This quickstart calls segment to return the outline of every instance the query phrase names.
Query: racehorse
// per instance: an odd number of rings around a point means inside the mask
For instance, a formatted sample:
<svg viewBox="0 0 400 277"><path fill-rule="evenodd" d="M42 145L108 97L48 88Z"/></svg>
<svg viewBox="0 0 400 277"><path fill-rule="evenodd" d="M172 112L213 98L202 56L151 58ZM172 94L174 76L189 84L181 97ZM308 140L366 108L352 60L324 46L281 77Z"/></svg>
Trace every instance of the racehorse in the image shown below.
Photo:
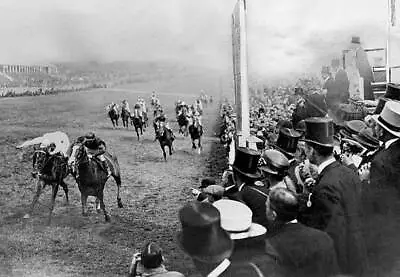
<svg viewBox="0 0 400 277"><path fill-rule="evenodd" d="M162 126L158 127L156 123L154 123L154 127L156 132L157 138L159 141L163 154L164 159L166 162L166 157L165 146L168 146L169 150L169 155L172 155L173 147L173 140L174 140L170 131L164 126Z"/></svg>
<svg viewBox="0 0 400 277"><path fill-rule="evenodd" d="M116 105L112 106L110 104L107 108L108 110L108 114L112 122L113 126L114 129L116 125L117 127L118 125L118 120L120 116L118 111L118 107Z"/></svg>
<svg viewBox="0 0 400 277"><path fill-rule="evenodd" d="M47 185L51 185L52 189L52 195L50 209L48 219L48 224L52 223L51 222L51 218L54 207L55 201L58 191L60 184L65 192L66 199L66 203L69 204L68 191L68 187L64 180L64 179L69 173L67 158L66 158L59 154L51 155L46 151L40 149L36 149L33 155L33 169L32 176L37 179L36 188L36 192L30 207L30 213L25 214L24 218L29 218L40 196L43 190Z"/></svg>
<svg viewBox="0 0 400 277"><path fill-rule="evenodd" d="M143 135L143 122L141 117L135 116L131 116L131 125L133 125L137 134L138 141L140 139L139 132L140 129L140 135Z"/></svg>
<svg viewBox="0 0 400 277"><path fill-rule="evenodd" d="M203 134L203 129L201 125L199 123L199 119L197 118L195 118L193 124L189 126L189 132L191 137L192 143L192 149L196 149L195 141L197 138L198 142L198 153L200 154L202 149L201 140L201 138Z"/></svg>
<svg viewBox="0 0 400 277"><path fill-rule="evenodd" d="M182 112L178 117L177 119L179 127L179 133L185 135L183 136L188 136L188 129L189 121L187 117L186 113Z"/></svg>
<svg viewBox="0 0 400 277"><path fill-rule="evenodd" d="M111 220L106 210L104 202L104 189L107 179L107 172L96 158L89 158L86 148L82 143L77 143L72 146L72 152L68 163L78 170L74 174L79 173L79 178L77 178L78 187L81 193L82 211L82 215L87 216L87 200L88 196L96 196L96 208L97 212L100 212L100 207L103 211L106 223ZM116 157L107 152L104 155L104 156L112 173L111 174L117 185L117 202L119 208L124 208L120 197L121 180L119 163Z"/></svg>
<svg viewBox="0 0 400 277"><path fill-rule="evenodd" d="M130 114L128 110L124 109L122 109L121 113L121 117L124 128L125 126L128 130L129 122Z"/></svg>

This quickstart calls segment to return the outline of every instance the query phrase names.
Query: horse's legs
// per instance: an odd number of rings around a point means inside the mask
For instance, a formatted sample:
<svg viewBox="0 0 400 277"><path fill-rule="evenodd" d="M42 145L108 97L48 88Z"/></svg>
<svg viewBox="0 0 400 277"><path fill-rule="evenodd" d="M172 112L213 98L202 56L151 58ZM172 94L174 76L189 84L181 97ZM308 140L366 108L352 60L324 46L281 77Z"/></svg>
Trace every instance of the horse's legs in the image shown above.
<svg viewBox="0 0 400 277"><path fill-rule="evenodd" d="M169 155L172 155L172 144L170 144L168 145L169 149Z"/></svg>
<svg viewBox="0 0 400 277"><path fill-rule="evenodd" d="M36 192L33 199L31 204L29 213L25 214L24 218L26 218L26 219L30 217L30 213L32 213L35 206L39 198L42 191L42 184L40 180L41 179L37 179Z"/></svg>
<svg viewBox="0 0 400 277"><path fill-rule="evenodd" d="M115 128L115 124L113 119L111 117L111 123L112 121L113 128Z"/></svg>
<svg viewBox="0 0 400 277"><path fill-rule="evenodd" d="M137 135L138 141L140 139L139 132L138 128L139 129L136 125L135 127L135 130Z"/></svg>
<svg viewBox="0 0 400 277"><path fill-rule="evenodd" d="M62 180L61 185L64 191L66 199L66 203L68 206L69 202L68 190L69 192L67 184Z"/></svg>
<svg viewBox="0 0 400 277"><path fill-rule="evenodd" d="M196 140L192 139L192 149L196 149L195 141Z"/></svg>
<svg viewBox="0 0 400 277"><path fill-rule="evenodd" d="M96 197L95 203L95 207L98 214L99 213L101 212L100 202L98 197Z"/></svg>
<svg viewBox="0 0 400 277"><path fill-rule="evenodd" d="M120 176L113 173L112 174L112 175L117 185L117 200L118 206L119 208L123 208L122 200L121 199L120 194L121 182L121 178Z"/></svg>
<svg viewBox="0 0 400 277"><path fill-rule="evenodd" d="M166 162L166 155L165 148L164 147L166 146L161 145L161 147L163 154L164 159Z"/></svg>
<svg viewBox="0 0 400 277"><path fill-rule="evenodd" d="M81 193L81 198L82 210L82 214L83 216L87 216L87 198L88 196L83 193Z"/></svg>
<svg viewBox="0 0 400 277"><path fill-rule="evenodd" d="M55 200L58 192L59 186L59 184L57 183L52 185L52 195L50 208L48 220L48 224L49 226L51 222L51 218L55 203Z"/></svg>
<svg viewBox="0 0 400 277"><path fill-rule="evenodd" d="M110 217L107 212L105 206L103 198L103 193L101 192L98 196L98 198L100 202L100 206L103 211L105 217L105 221L108 222L110 221Z"/></svg>
<svg viewBox="0 0 400 277"><path fill-rule="evenodd" d="M143 124L140 128L141 134L142 136L143 134Z"/></svg>

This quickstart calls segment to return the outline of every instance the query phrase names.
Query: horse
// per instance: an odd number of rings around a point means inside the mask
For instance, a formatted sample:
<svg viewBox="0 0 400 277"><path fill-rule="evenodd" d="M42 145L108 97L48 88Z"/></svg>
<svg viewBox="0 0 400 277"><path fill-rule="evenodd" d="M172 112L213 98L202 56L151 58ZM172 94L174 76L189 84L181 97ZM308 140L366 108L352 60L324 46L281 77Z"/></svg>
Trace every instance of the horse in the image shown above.
<svg viewBox="0 0 400 277"><path fill-rule="evenodd" d="M109 223L110 218L106 210L104 202L104 189L107 179L107 172L96 158L89 158L86 147L81 143L75 143L72 147L72 152L68 163L71 165L75 165L73 168L76 168L79 174L79 178L76 178L81 195L82 211L83 216L87 216L87 200L88 196L96 196L96 208L97 212L100 212L99 205L103 212L105 217L105 221ZM117 202L119 208L124 208L120 196L121 179L119 163L116 157L107 152L104 155L112 173L111 175L114 179L117 185Z"/></svg>
<svg viewBox="0 0 400 277"><path fill-rule="evenodd" d="M108 110L108 114L110 118L113 125L113 128L115 128L115 126L118 126L118 120L120 116L118 110L118 109L116 105L112 106L110 104L107 108Z"/></svg>
<svg viewBox="0 0 400 277"><path fill-rule="evenodd" d="M169 150L169 155L172 155L173 151L173 140L174 140L170 131L164 126L162 126L158 127L156 123L154 123L154 126L157 138L159 140L160 146L162 150L164 159L166 162L166 157L165 146L168 146Z"/></svg>
<svg viewBox="0 0 400 277"><path fill-rule="evenodd" d="M195 141L197 138L198 142L198 153L200 154L202 149L201 140L201 138L203 134L203 129L199 122L199 120L200 119L196 118L193 123L189 127L189 132L191 137L192 143L192 149L196 149Z"/></svg>
<svg viewBox="0 0 400 277"><path fill-rule="evenodd" d="M145 130L148 126L148 117L147 112L144 111L142 112L143 116L143 121L142 119L143 123L143 129Z"/></svg>
<svg viewBox="0 0 400 277"><path fill-rule="evenodd" d="M131 116L131 125L133 125L135 129L137 135L138 141L140 138L140 136L141 135L143 135L143 121L141 117L135 116ZM140 129L140 134L139 136L139 131Z"/></svg>
<svg viewBox="0 0 400 277"><path fill-rule="evenodd" d="M122 109L121 113L121 117L123 125L124 128L125 126L128 130L129 123L130 113L128 110L124 109Z"/></svg>
<svg viewBox="0 0 400 277"><path fill-rule="evenodd" d="M48 219L48 226L51 222L52 213L54 208L55 203L55 199L57 195L60 184L64 191L66 199L66 203L69 204L68 187L64 180L67 176L69 174L69 170L66 158L59 154L50 155L48 151L45 151L41 149L38 149L34 151L32 159L33 160L32 164L33 168L32 176L37 179L36 188L36 192L30 207L30 211L23 217L26 219L30 217L30 213L32 213L35 206L43 190L46 186L51 185L52 189L52 195L50 209Z"/></svg>

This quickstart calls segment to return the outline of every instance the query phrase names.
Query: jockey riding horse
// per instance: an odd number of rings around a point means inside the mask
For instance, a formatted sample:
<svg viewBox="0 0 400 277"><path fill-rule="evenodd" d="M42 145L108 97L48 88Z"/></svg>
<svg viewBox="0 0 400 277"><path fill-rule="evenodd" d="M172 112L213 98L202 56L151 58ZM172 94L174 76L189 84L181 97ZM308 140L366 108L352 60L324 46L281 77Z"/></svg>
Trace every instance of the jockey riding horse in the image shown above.
<svg viewBox="0 0 400 277"><path fill-rule="evenodd" d="M156 118L154 120L153 124L155 131L155 140L159 139L158 138L158 130L164 127L169 131L173 139L175 139L175 136L167 121L167 117L164 115L163 110L160 110L160 112Z"/></svg>
<svg viewBox="0 0 400 277"><path fill-rule="evenodd" d="M98 137L97 138L93 132L89 132L89 133L83 136L77 138L76 142L79 143L83 144L87 149L89 159L90 158L95 158L99 161L103 168L106 173L107 171L107 178L111 176L112 173L104 156L106 152L106 144L103 140ZM79 165L75 164L75 166L74 170L76 174L76 179L79 180L79 172L76 167Z"/></svg>

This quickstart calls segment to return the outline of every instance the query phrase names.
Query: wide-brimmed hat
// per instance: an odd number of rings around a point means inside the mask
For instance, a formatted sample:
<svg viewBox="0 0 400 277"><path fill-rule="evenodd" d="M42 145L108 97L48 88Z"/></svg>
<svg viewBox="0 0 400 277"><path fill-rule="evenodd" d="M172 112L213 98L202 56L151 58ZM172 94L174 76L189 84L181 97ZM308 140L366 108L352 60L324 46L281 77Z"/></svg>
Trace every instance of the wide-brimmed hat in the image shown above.
<svg viewBox="0 0 400 277"><path fill-rule="evenodd" d="M330 147L334 147L334 138L333 140L334 131L333 120L329 118L324 117L313 117L305 119L306 127L306 131L304 141L309 143L313 143L320 146Z"/></svg>
<svg viewBox="0 0 400 277"><path fill-rule="evenodd" d="M182 231L178 233L177 238L179 244L182 249L194 259L202 262L211 263L217 263L225 259L230 257L233 251L233 242L228 234L221 226L221 218L220 213L216 207L209 203L195 201L185 205L179 212L179 217L182 227Z"/></svg>
<svg viewBox="0 0 400 277"><path fill-rule="evenodd" d="M266 228L259 224L252 222L252 212L249 207L242 203L238 201L231 200L225 199L220 199L212 204L219 210L221 217L221 227L229 233L232 240L238 240L261 236L267 232Z"/></svg>
<svg viewBox="0 0 400 277"><path fill-rule="evenodd" d="M297 145L299 140L302 135L298 132L292 129L286 128L281 128L279 132L278 138L274 148L276 148L283 153L291 158L293 158L295 154L297 149Z"/></svg>
<svg viewBox="0 0 400 277"><path fill-rule="evenodd" d="M290 164L288 158L282 153L276 150L270 149L264 151L261 158L260 157L259 167L261 170L270 174L276 175L280 175L282 174L289 169Z"/></svg>
<svg viewBox="0 0 400 277"><path fill-rule="evenodd" d="M400 137L400 102L396 101L388 101L385 105L382 111L379 115L374 115L373 117L379 125L385 129L387 131L397 137Z"/></svg>
<svg viewBox="0 0 400 277"><path fill-rule="evenodd" d="M235 160L233 165L232 168L242 174L250 178L256 179L261 178L262 175L257 166L260 158L261 154L260 152L255 150L242 147L238 147L236 150L235 155Z"/></svg>
<svg viewBox="0 0 400 277"><path fill-rule="evenodd" d="M362 129L359 133L360 134L352 135L352 136L355 140L365 147L371 150L375 149L379 147L379 140L374 137L372 129L367 127L367 128Z"/></svg>

